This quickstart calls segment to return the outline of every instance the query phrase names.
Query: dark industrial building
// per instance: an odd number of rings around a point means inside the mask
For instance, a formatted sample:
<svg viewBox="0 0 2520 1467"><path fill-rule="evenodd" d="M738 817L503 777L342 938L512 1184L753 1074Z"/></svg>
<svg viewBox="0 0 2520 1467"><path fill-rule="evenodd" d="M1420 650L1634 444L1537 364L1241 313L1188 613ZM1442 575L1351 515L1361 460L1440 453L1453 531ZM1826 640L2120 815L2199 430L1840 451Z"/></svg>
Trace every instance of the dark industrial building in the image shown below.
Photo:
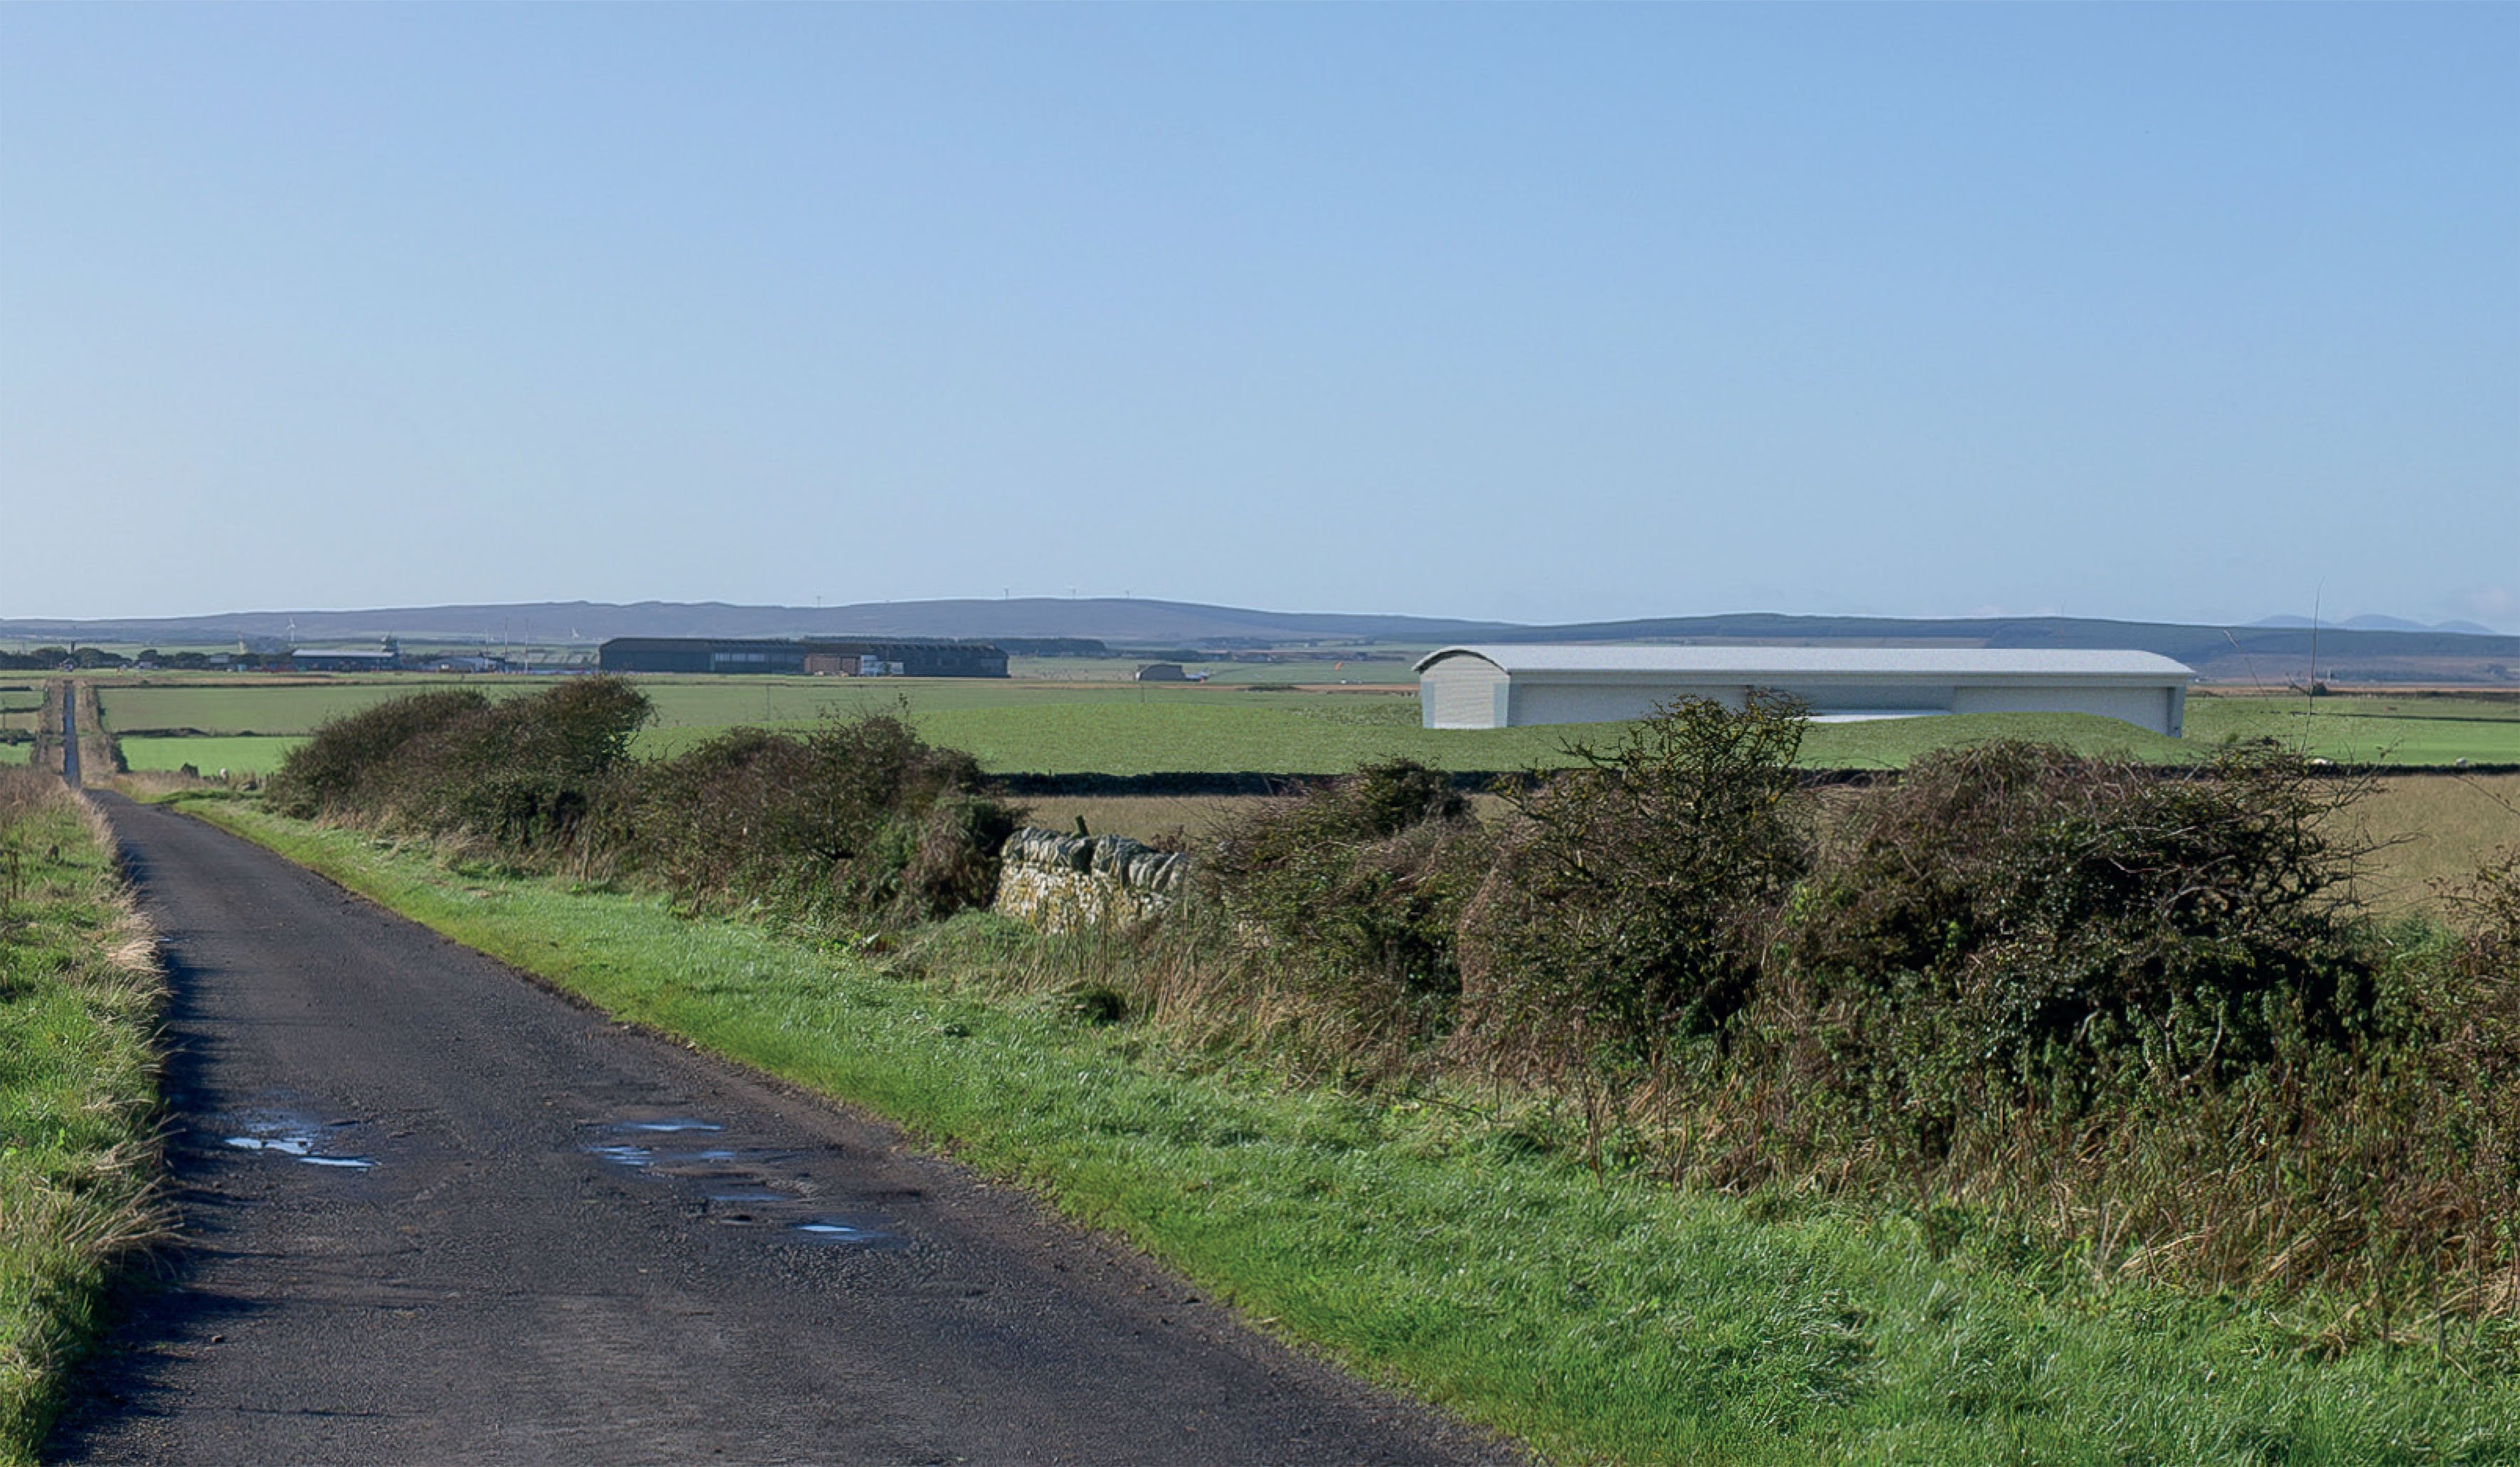
<svg viewBox="0 0 2520 1467"><path fill-rule="evenodd" d="M730 639L623 637L605 641L599 652L599 666L607 673L734 673L847 676L1007 677L1008 654L992 644L937 639L845 640L837 639Z"/></svg>
<svg viewBox="0 0 2520 1467"><path fill-rule="evenodd" d="M304 672L367 672L399 670L403 665L398 650L389 646L383 649L293 648L288 654L289 666L293 670Z"/></svg>

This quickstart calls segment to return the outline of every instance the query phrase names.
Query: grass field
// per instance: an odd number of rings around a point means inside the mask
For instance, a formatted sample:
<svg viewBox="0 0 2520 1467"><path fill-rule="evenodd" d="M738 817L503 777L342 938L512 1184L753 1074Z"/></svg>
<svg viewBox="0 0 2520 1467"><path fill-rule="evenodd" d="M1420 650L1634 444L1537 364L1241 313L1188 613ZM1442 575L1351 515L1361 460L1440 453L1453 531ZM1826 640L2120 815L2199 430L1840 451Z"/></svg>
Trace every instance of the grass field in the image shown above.
<svg viewBox="0 0 2520 1467"><path fill-rule="evenodd" d="M0 731L33 732L39 724L44 696L39 687L0 687Z"/></svg>
<svg viewBox="0 0 2520 1467"><path fill-rule="evenodd" d="M2363 898L2384 911L2433 904L2438 894L2437 884L2467 881L2498 849L2520 848L2520 774L2455 777L2432 774L2385 779L2353 812L2366 836L2382 846L2372 858L2369 879L2362 883Z"/></svg>
<svg viewBox="0 0 2520 1467"><path fill-rule="evenodd" d="M304 742L304 736L246 736L158 737L124 737L118 741L128 767L135 772L172 771L190 763L203 776L214 777L223 767L239 775L265 776L276 770L289 752Z"/></svg>
<svg viewBox="0 0 2520 1467"><path fill-rule="evenodd" d="M803 728L830 714L906 706L930 740L970 750L995 772L1141 774L1185 771L1339 772L1371 759L1407 756L1451 769L1508 769L1561 763L1569 738L1612 739L1613 726L1430 731L1419 727L1417 700L1406 692L1312 693L1217 685L1167 687L1015 679L654 679L640 680L657 714L638 746L646 756L672 755L732 725ZM2351 696L2318 699L2198 695L2189 701L2188 738L2175 741L2093 715L2012 713L1816 725L1805 742L1804 763L1817 767L1898 767L1928 749L2002 737L2031 738L2164 761L2193 758L2227 738L2272 737L2340 761L2520 763L2520 701L2480 697ZM288 746L263 744L187 753L141 742L178 729L222 737L304 735L327 718L454 680L389 677L314 682L99 683L102 707L134 768L218 767L268 772ZM465 684L508 697L549 686L546 680L483 678Z"/></svg>
<svg viewBox="0 0 2520 1467"><path fill-rule="evenodd" d="M101 834L51 777L17 771L0 775L0 1462L31 1463L55 1409L65 1369L98 1333L110 1267L126 1248L156 1236L159 1225L145 1197L154 1176L155 1060L151 1050L158 984L149 947L125 905Z"/></svg>
<svg viewBox="0 0 2520 1467"><path fill-rule="evenodd" d="M2416 764L2450 763L2462 758L2478 763L2520 763L2520 698L2471 696L2356 695L2317 699L2251 696L2190 697L2187 741L2210 743L2228 737L2271 737L2336 760Z"/></svg>
<svg viewBox="0 0 2520 1467"><path fill-rule="evenodd" d="M33 744L29 743L0 743L0 768L27 765L31 762Z"/></svg>
<svg viewBox="0 0 2520 1467"><path fill-rule="evenodd" d="M1415 692L1418 680L1412 656L1359 660L1326 658L1277 663L1239 663L1218 660L1181 662L1187 672L1205 673L1209 686L1371 685L1395 686ZM1013 679L1130 684L1148 659L1011 658L1010 674Z"/></svg>
<svg viewBox="0 0 2520 1467"><path fill-rule="evenodd" d="M2506 1326L2446 1321L2394 1342L2322 1340L2351 1301L2194 1297L2125 1279L2082 1257L2048 1257L1965 1225L1947 1237L1906 1212L1686 1193L1582 1165L1563 1122L1484 1093L1358 1095L1283 1088L1259 1073L1175 1049L1141 1021L1092 1027L1068 1004L1007 981L1032 938L983 915L964 918L923 938L915 979L742 924L676 920L660 901L471 870L460 876L359 837L283 822L232 802L200 807L361 892L628 1018L821 1092L875 1107L974 1167L1026 1184L1073 1216L1142 1245L1254 1320L1571 1462L2498 1461L2520 1455L2520 1337Z"/></svg>

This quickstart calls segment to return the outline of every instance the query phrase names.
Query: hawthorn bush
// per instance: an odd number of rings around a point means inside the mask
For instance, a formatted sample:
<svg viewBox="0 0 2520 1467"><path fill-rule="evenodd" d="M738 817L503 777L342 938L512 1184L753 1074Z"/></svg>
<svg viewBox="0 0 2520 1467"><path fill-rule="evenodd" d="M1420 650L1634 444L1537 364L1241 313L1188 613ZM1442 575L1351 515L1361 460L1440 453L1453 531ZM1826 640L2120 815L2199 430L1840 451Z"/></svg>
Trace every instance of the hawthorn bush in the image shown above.
<svg viewBox="0 0 2520 1467"><path fill-rule="evenodd" d="M1461 931L1463 1041L1488 1062L1527 1076L1630 1069L1677 1042L1717 1037L1753 993L1784 901L1810 860L1806 801L1794 763L1804 725L1803 709L1790 699L1754 693L1739 710L1707 700L1685 700L1625 730L1612 747L1571 746L1584 762L1520 795L1492 867L1463 910Z"/></svg>

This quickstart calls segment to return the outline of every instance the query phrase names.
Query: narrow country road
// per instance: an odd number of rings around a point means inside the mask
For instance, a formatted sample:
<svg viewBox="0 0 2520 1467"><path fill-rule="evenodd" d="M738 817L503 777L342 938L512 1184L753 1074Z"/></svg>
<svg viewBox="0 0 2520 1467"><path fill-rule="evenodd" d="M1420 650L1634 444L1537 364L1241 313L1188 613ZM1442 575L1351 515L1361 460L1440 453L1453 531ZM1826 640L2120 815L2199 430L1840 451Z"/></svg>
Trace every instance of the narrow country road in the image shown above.
<svg viewBox="0 0 2520 1467"><path fill-rule="evenodd" d="M188 1237L172 1279L138 1302L51 1447L64 1460L211 1465L225 1463L1435 1463L1516 1460L1509 1452L1275 1346L1126 1251L1057 1225L1026 1199L902 1149L886 1129L620 1027L233 837L170 812L103 796L172 970L171 1171Z"/></svg>
<svg viewBox="0 0 2520 1467"><path fill-rule="evenodd" d="M63 774L65 782L74 790L83 784L79 739L75 713L76 701L75 684L64 683L61 712L61 732L63 740Z"/></svg>

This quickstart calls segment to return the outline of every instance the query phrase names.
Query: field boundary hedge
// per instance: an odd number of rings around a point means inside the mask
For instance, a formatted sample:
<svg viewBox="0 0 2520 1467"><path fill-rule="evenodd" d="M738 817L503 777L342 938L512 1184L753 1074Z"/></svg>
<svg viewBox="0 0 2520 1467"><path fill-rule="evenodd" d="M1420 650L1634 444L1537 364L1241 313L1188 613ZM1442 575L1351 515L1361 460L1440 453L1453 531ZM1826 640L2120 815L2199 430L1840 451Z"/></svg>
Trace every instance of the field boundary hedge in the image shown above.
<svg viewBox="0 0 2520 1467"><path fill-rule="evenodd" d="M1141 774L1093 773L995 773L987 776L989 783L1007 796L1017 798L1239 797L1295 795L1326 787L1339 778L1338 774L1255 771L1166 771ZM2362 761L2319 765L2321 776L2344 778L2375 776L2438 778L2520 774L2520 762L2452 764L2389 764ZM1452 789L1462 793L1529 790L1553 770L1440 770ZM1802 768L1795 772L1804 787L1865 786L1897 777L1899 770L1885 767ZM2190 771L2190 764L2145 765L2160 776Z"/></svg>

